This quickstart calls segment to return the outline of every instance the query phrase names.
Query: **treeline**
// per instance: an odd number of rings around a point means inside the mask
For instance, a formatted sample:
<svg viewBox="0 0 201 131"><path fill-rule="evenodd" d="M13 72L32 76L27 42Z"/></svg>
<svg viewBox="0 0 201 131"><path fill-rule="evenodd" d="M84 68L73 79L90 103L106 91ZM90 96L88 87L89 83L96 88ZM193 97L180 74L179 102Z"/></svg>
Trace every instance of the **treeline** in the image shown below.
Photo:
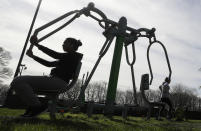
<svg viewBox="0 0 201 131"><path fill-rule="evenodd" d="M0 104L1 106L4 102L7 94L7 92L9 88L9 86L5 84L0 83Z"/></svg>
<svg viewBox="0 0 201 131"><path fill-rule="evenodd" d="M190 88L181 84L178 84L171 86L171 98L173 106L175 109L179 107L185 108L188 107L188 110L194 111L198 111L201 110L201 98L197 95L195 91L194 91ZM88 85L87 89L85 91L85 101L92 101L102 103L104 103L106 99L107 89L107 83L102 81L98 81L100 82L94 82ZM125 104L134 105L134 97L133 92L134 91L130 90L125 91L117 90L115 103L118 104ZM81 82L82 81L78 80L74 87L67 92L60 95L60 99L77 100L80 93ZM151 101L160 101L160 91L158 90L150 90L146 92L146 95L150 102ZM10 86L3 84L0 83L0 104L2 104L6 97L6 94ZM137 92L137 104L140 106L146 106L141 96L140 92Z"/></svg>
<svg viewBox="0 0 201 131"><path fill-rule="evenodd" d="M170 91L171 93L171 98L173 106L176 110L179 107L184 108L188 108L188 110L195 111L201 110L201 98L199 97L198 96L195 91L188 87L181 84L176 84L172 86ZM102 81L98 81L100 82L94 82L88 85L87 89L85 91L85 101L92 101L97 102L104 103L106 99L107 89L107 83ZM127 104L134 105L134 98L135 98L132 90L121 91L123 90L117 90L115 103L118 104ZM60 95L60 98L63 99L68 99L75 100L78 98L80 90L81 85L81 81L78 81L74 88L70 89L69 91L65 93ZM147 98L151 101L160 101L160 93L159 89L157 90L150 90L146 92L146 94ZM140 106L147 106L143 104L145 103L144 102L139 91L137 93L137 104Z"/></svg>
<svg viewBox="0 0 201 131"><path fill-rule="evenodd" d="M4 84L3 82L7 79L11 77L13 72L12 73L12 69L8 67L8 65L10 61L12 58L10 52L6 50L2 47L0 47L0 104L2 104L4 102L6 95L8 89L9 89L8 85Z"/></svg>

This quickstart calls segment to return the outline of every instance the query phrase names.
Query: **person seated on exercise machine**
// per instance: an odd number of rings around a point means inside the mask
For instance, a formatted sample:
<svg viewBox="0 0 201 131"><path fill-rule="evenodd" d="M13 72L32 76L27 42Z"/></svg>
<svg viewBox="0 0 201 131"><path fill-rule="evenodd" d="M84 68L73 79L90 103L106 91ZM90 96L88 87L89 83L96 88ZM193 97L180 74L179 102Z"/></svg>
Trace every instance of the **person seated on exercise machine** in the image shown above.
<svg viewBox="0 0 201 131"><path fill-rule="evenodd" d="M172 109L173 109L171 100L170 99L170 93L169 92L170 88L169 83L170 85L170 79L167 77L166 76L164 83L163 81L162 85L159 86L159 88L161 92L161 102L165 103L169 106L168 115L168 119L171 119L172 117ZM164 106L160 109L160 113L158 114L161 114L165 108L165 106Z"/></svg>
<svg viewBox="0 0 201 131"><path fill-rule="evenodd" d="M63 43L63 49L65 53L60 53L43 46L38 44L37 42L38 40L36 36L32 36L30 40L30 42L40 50L43 52L56 60L51 62L43 59L33 54L32 50L28 50L26 54L33 59L43 65L49 67L54 67L51 71L50 75L48 76L20 76L15 78L11 83L11 89L14 90L21 100L21 101L27 105L27 109L23 115L20 116L27 117L32 117L36 116L47 109L47 104L48 102L46 101L42 103L35 94L38 92L46 90L49 91L59 91L66 88L76 69L83 56L81 53L75 52L77 51L79 46L82 46L82 42L73 38L67 38Z"/></svg>

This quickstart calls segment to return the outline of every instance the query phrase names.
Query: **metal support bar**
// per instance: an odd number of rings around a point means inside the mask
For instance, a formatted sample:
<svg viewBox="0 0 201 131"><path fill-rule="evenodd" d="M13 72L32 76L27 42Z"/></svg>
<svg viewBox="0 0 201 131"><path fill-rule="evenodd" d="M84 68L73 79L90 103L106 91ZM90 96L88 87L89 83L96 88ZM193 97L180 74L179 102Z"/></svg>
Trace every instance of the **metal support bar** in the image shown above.
<svg viewBox="0 0 201 131"><path fill-rule="evenodd" d="M42 0L39 0L35 13L30 27L26 40L21 54L17 67L14 75L14 78L18 76L20 68L24 55L28 42L33 28L37 15L41 4Z"/></svg>
<svg viewBox="0 0 201 131"><path fill-rule="evenodd" d="M92 77L95 72L95 71L97 68L97 67L99 64L102 58L106 53L110 46L114 38L114 37L109 38L111 39L106 39L106 40L99 54L99 58L97 60L92 70L86 80L84 84L81 88L82 89L80 93L79 98L78 98L81 103L83 103L83 99L82 99L86 89Z"/></svg>
<svg viewBox="0 0 201 131"><path fill-rule="evenodd" d="M121 17L118 24L118 31L119 31L117 36L115 45L113 57L112 64L111 68L109 81L107 93L106 100L105 115L110 116L112 115L113 111L113 105L115 100L116 94L117 85L119 73L120 66L122 53L123 44L125 37L124 35L126 30L127 20L125 17Z"/></svg>
<svg viewBox="0 0 201 131"><path fill-rule="evenodd" d="M126 59L128 65L130 66L132 79L133 88L134 102L137 106L137 94L135 81L134 68L135 67L133 67L136 60L135 48L134 41L132 44L132 50L133 58L132 62L129 61L128 48L127 49L128 45L123 46L125 47Z"/></svg>
<svg viewBox="0 0 201 131"><path fill-rule="evenodd" d="M138 103L137 102L137 95L136 86L135 79L134 68L135 67L131 66L131 71L132 81L133 87L133 91L134 95L133 93L134 97L134 102L137 106Z"/></svg>

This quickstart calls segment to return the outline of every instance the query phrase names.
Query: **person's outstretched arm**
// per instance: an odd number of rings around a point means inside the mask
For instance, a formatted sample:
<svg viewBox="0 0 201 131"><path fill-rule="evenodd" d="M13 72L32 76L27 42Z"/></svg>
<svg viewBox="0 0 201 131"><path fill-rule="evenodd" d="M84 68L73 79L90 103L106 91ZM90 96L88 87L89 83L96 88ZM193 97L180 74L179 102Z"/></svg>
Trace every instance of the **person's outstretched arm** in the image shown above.
<svg viewBox="0 0 201 131"><path fill-rule="evenodd" d="M50 62L43 59L34 55L33 55L32 51L28 50L26 54L30 57L32 58L39 63L45 66L49 67L53 67L57 66L58 62L56 61Z"/></svg>
<svg viewBox="0 0 201 131"><path fill-rule="evenodd" d="M159 88L162 93L162 85L160 85Z"/></svg>
<svg viewBox="0 0 201 131"><path fill-rule="evenodd" d="M62 54L62 53L57 52L46 47L38 44L39 45L36 45L38 48L40 50L51 57L55 59L61 59L63 55Z"/></svg>
<svg viewBox="0 0 201 131"><path fill-rule="evenodd" d="M39 50L40 50L51 57L55 59L60 59L62 57L62 53L57 52L46 47L38 44L37 40L38 42L38 40L37 36L33 35L30 40L30 42L36 46L36 48L37 46Z"/></svg>
<svg viewBox="0 0 201 131"><path fill-rule="evenodd" d="M52 61L54 62L47 61L41 58L34 55L33 56L32 58L39 63L45 66L50 67L55 67L57 65L57 61Z"/></svg>

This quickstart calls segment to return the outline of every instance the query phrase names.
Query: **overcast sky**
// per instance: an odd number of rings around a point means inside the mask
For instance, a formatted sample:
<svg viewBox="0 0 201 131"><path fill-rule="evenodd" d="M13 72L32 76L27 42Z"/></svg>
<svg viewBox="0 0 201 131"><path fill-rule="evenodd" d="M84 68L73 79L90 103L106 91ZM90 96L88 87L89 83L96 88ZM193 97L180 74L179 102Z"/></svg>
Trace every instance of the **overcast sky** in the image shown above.
<svg viewBox="0 0 201 131"><path fill-rule="evenodd" d="M96 7L106 14L107 17L112 20L117 21L124 15L127 19L128 26L136 29L141 28L156 28L156 38L162 42L166 46L169 56L170 62L172 69L172 81L171 85L178 83L182 83L190 88L195 89L201 93L201 91L197 89L201 84L201 72L198 71L201 66L201 36L201 25L200 27L201 19L201 0L157 0L95 0L91 1L87 0L43 0L33 29L35 29L60 16L70 11L80 9L88 5L89 2L94 2ZM28 32L37 4L38 0L1 0L0 5L0 45L10 52L13 58L9 66L15 71ZM41 44L57 51L62 51L61 47L63 40L67 37L74 37L81 40L84 44L78 51L84 54L83 64L80 76L81 79L83 74L92 69L98 57L98 54L105 40L104 36L102 35L103 29L99 26L97 22L89 18L83 16L61 31L45 40ZM161 47L156 45L151 48L150 55L154 77L151 88L156 90L168 74L168 69L163 51ZM149 72L146 57L146 52L148 44L148 40L144 38L141 38L135 43L136 47L136 62L134 66L135 70L136 84L139 87L141 75ZM101 80L108 82L110 72L111 64L115 41L114 41L108 52L103 58L99 66L92 79L92 81L97 81ZM126 62L125 53L123 50L122 56L120 72L119 76L118 89L132 89L130 69ZM22 73L25 75L37 75L48 74L50 70L34 61L25 55L23 62L23 64L26 64L28 69ZM60 25L69 19L66 19L54 26L40 33L39 37ZM36 49L34 48L34 54L49 60L53 60Z"/></svg>

